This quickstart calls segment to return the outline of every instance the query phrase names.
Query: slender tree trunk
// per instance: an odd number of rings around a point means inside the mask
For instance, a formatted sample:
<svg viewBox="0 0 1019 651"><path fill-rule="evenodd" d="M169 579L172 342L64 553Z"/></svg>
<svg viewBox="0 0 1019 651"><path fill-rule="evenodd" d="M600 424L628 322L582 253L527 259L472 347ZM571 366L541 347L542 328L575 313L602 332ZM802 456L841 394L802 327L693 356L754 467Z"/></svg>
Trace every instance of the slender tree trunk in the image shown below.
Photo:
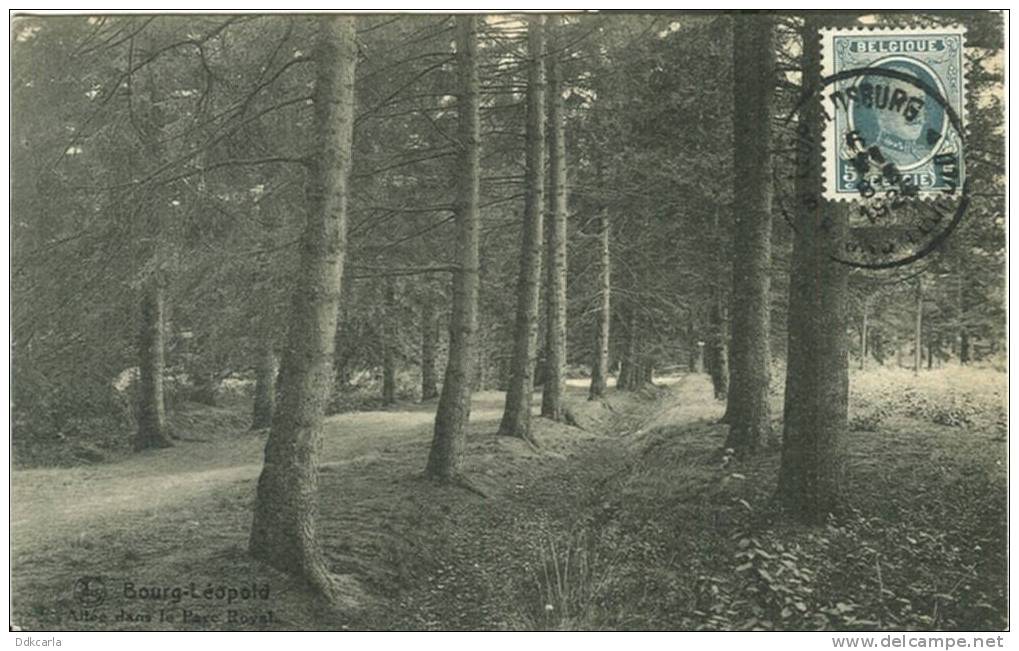
<svg viewBox="0 0 1019 651"><path fill-rule="evenodd" d="M476 365L476 374L475 372L476 381L473 385L474 389L479 391L483 391L487 389L489 385L489 379L487 370L487 359L483 355L483 347L479 346L478 362Z"/></svg>
<svg viewBox="0 0 1019 651"><path fill-rule="evenodd" d="M956 285L957 299L957 321L956 326L958 334L958 357L960 365L966 365L969 361L970 352L969 341L969 337L966 325L966 310L965 297L963 289L963 278L961 273L957 271Z"/></svg>
<svg viewBox="0 0 1019 651"><path fill-rule="evenodd" d="M525 182L526 188L514 342L511 372L505 407L499 430L499 434L531 439L530 426L537 334L540 287L544 200L545 134L544 96L545 92L544 33L544 15L530 15L528 33L527 148Z"/></svg>
<svg viewBox="0 0 1019 651"><path fill-rule="evenodd" d="M640 329L641 325L641 320L631 308L627 313L627 324L622 355L622 361L619 376L617 382L617 388L622 390L637 391L650 381L652 366L650 359L641 343Z"/></svg>
<svg viewBox="0 0 1019 651"><path fill-rule="evenodd" d="M192 389L190 399L197 403L209 406L216 406L217 402L217 395L220 381L215 372L207 368L203 368L192 373Z"/></svg>
<svg viewBox="0 0 1019 651"><path fill-rule="evenodd" d="M477 335L474 348L476 355L474 376L472 379L472 388L476 391L481 391L485 390L492 385L492 380L490 376L491 369L494 361L498 370L500 364L491 359L487 339L479 322ZM499 389L499 372L497 369L496 378L496 389Z"/></svg>
<svg viewBox="0 0 1019 651"><path fill-rule="evenodd" d="M552 210L546 225L546 255L547 263L546 306L546 352L541 414L555 421L562 421L563 413L562 397L565 387L566 346L567 226L568 207L567 202L567 180L564 113L559 58L558 53L548 59L549 82L548 87L550 151L549 191L551 198ZM552 17L553 31L558 24L558 17Z"/></svg>
<svg viewBox="0 0 1019 651"><path fill-rule="evenodd" d="M710 282L710 307L708 313L708 331L705 344L704 357L704 365L712 382L713 393L716 400L728 400L729 374L729 361L727 341L726 289L721 280L725 275L725 264L719 264ZM725 260L724 254L727 250L720 222L719 211L713 214L711 239L719 261Z"/></svg>
<svg viewBox="0 0 1019 651"><path fill-rule="evenodd" d="M266 337L259 354L256 366L256 379L254 395L252 429L255 430L268 428L271 426L275 402L276 361L271 339Z"/></svg>
<svg viewBox="0 0 1019 651"><path fill-rule="evenodd" d="M437 331L435 304L430 300L426 300L421 306L421 397L422 401L427 401L438 397L437 381L435 371L435 355Z"/></svg>
<svg viewBox="0 0 1019 651"><path fill-rule="evenodd" d="M787 370L784 409L784 431L778 489L779 502L804 522L822 523L838 504L843 472L842 439L847 429L848 413L848 349L846 341L846 306L848 271L846 266L832 261L831 256L842 251L848 232L848 209L840 202L825 203L821 198L820 159L821 127L820 100L816 92L820 85L820 41L817 34L825 19L817 14L806 14L802 28L804 92L811 96L800 113L804 133L797 153L796 196L802 198L798 206L790 275Z"/></svg>
<svg viewBox="0 0 1019 651"><path fill-rule="evenodd" d="M696 335L693 334L691 328L690 345L688 353L687 364L688 372L693 373L697 373L701 372L700 363L701 363L698 356L698 348L696 344L697 340Z"/></svg>
<svg viewBox="0 0 1019 651"><path fill-rule="evenodd" d="M923 302L923 289L922 276L918 276L916 286L916 300L915 319L914 342L914 363L913 368L914 374L918 374L922 364L922 351L923 347L922 340Z"/></svg>
<svg viewBox="0 0 1019 651"><path fill-rule="evenodd" d="M769 394L770 372L769 332L770 322L771 213L772 195L771 128L775 59L772 17L760 14L741 14L734 17L734 76L733 89L735 138L733 259L732 342L730 363L731 381L728 404L730 429L726 445L740 455L752 453L771 435Z"/></svg>
<svg viewBox="0 0 1019 651"><path fill-rule="evenodd" d="M382 380L382 400L384 405L389 406L396 404L396 378L397 320L395 280L391 277L387 279L384 292L385 315L382 330L383 375Z"/></svg>
<svg viewBox="0 0 1019 651"><path fill-rule="evenodd" d="M865 371L868 352L868 302L866 297L863 302L863 308L862 321L860 333L860 357L859 368Z"/></svg>
<svg viewBox="0 0 1019 651"><path fill-rule="evenodd" d="M599 218L599 234L600 270L599 305L597 315L597 324L594 359L592 364L589 400L595 400L604 396L608 375L608 366L611 320L611 267L610 244L610 224L608 214L603 210Z"/></svg>
<svg viewBox="0 0 1019 651"><path fill-rule="evenodd" d="M138 425L134 446L136 450L173 446L167 433L163 385L164 363L164 301L161 274L157 271L142 290L141 307L141 324L138 343L139 360L138 407Z"/></svg>
<svg viewBox="0 0 1019 651"><path fill-rule="evenodd" d="M622 309L620 310L621 322L623 326L622 339L622 343L619 350L619 368L616 385L617 390L629 390L632 373L633 359L632 355L633 345L633 320L630 314L629 306L624 303Z"/></svg>
<svg viewBox="0 0 1019 651"><path fill-rule="evenodd" d="M729 367L728 348L726 342L726 320L724 312L725 299L723 290L716 281L712 291L714 295L709 315L709 340L707 344L707 356L706 365L712 381L714 396L716 400L727 401L729 389Z"/></svg>
<svg viewBox="0 0 1019 651"><path fill-rule="evenodd" d="M644 330L645 320L642 316L636 316L634 320L634 328L633 355L634 361L633 388L639 390L647 383L652 363L646 344L646 339L643 335Z"/></svg>
<svg viewBox="0 0 1019 651"><path fill-rule="evenodd" d="M533 374L533 388L542 387L545 382L546 360L547 352L542 341L544 333L539 331L536 339L538 343L536 350L536 361ZM539 327L541 322L539 317ZM539 312L541 306L539 304Z"/></svg>
<svg viewBox="0 0 1019 651"><path fill-rule="evenodd" d="M327 570L315 537L318 493L317 449L323 417L333 378L333 359L338 305L346 244L346 212L354 114L355 18L347 16L318 16L318 33L314 54L316 77L313 97L316 152L308 159L307 186L308 213L301 243L301 260L291 313L290 329L281 367L282 398L275 415L265 451L263 468L258 483L250 545L252 555L276 568L302 577L312 588L334 603L341 597Z"/></svg>
<svg viewBox="0 0 1019 651"><path fill-rule="evenodd" d="M624 347L620 356L620 366L617 378L616 388L619 390L629 390L632 365L632 361L628 351L629 343L629 338L624 338Z"/></svg>
<svg viewBox="0 0 1019 651"><path fill-rule="evenodd" d="M149 236L154 244L151 255L154 261L154 269L142 287L140 301L140 328L138 340L139 369L137 429L134 444L136 450L168 447L172 446L166 423L163 377L165 361L164 330L165 293L164 242L163 217L160 206L163 202L157 196L148 215ZM146 79L148 106L148 123L144 127L145 144L150 159L161 162L164 157L161 142L163 134L163 114L154 77L150 72Z"/></svg>
<svg viewBox="0 0 1019 651"><path fill-rule="evenodd" d="M338 309L337 324L334 347L334 391L341 393L351 390L352 364L354 360L354 329L351 320L351 306L356 303L355 286L349 277L349 272L345 272L344 277L340 279L342 284L340 302Z"/></svg>
<svg viewBox="0 0 1019 651"><path fill-rule="evenodd" d="M456 212L457 237L460 267L453 277L449 356L436 415L433 438L426 469L427 476L448 480L461 474L471 403L472 385L477 354L479 267L479 191L480 175L479 86L477 68L477 17L472 15L457 16L457 47L459 95L458 105L461 164Z"/></svg>

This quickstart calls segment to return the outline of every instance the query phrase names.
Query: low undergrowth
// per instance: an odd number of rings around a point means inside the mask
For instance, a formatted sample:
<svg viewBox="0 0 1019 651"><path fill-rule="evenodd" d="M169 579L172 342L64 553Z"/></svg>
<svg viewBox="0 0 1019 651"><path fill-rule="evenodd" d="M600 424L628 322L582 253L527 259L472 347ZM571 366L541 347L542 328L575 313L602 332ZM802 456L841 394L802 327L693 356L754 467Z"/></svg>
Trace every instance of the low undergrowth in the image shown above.
<svg viewBox="0 0 1019 651"><path fill-rule="evenodd" d="M921 371L918 375L903 369L882 369L854 374L852 379L851 428L863 431L876 431L890 416L906 416L935 424L982 431L1003 437L1007 429L1007 375L990 369L956 368L937 371Z"/></svg>
<svg viewBox="0 0 1019 651"><path fill-rule="evenodd" d="M579 540L583 558L610 559L574 576L575 586L552 584L551 594L586 595L584 608L531 620L549 628L724 630L1000 630L1007 627L1006 449L995 433L996 419L975 408L963 430L954 420L936 424L943 411L926 411L918 406L944 405L943 381L913 382L874 429L848 435L849 464L842 511L823 527L800 526L778 511L772 499L780 455L774 448L743 462L733 462L719 450L726 428L712 423L717 411L705 386L686 385L677 401L694 422L678 425L659 424L635 442L628 469L603 487L602 497L590 506L584 530L556 543L560 548ZM968 383L970 392L955 394L959 405L987 404L995 399L1001 377ZM862 382L866 399L879 394L886 377Z"/></svg>

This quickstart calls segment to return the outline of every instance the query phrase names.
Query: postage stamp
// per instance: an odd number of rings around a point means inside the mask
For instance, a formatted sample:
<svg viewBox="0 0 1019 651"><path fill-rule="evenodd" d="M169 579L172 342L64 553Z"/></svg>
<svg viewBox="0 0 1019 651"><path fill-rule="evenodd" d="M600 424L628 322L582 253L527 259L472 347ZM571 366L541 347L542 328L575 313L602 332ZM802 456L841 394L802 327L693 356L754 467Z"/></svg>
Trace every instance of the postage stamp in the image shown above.
<svg viewBox="0 0 1019 651"><path fill-rule="evenodd" d="M927 198L953 192L964 185L963 146L965 127L966 89L963 55L964 29L955 27L930 29L834 29L822 31L822 61L825 84L824 109L826 113L824 140L824 197L829 200L862 201L892 193L904 198Z"/></svg>

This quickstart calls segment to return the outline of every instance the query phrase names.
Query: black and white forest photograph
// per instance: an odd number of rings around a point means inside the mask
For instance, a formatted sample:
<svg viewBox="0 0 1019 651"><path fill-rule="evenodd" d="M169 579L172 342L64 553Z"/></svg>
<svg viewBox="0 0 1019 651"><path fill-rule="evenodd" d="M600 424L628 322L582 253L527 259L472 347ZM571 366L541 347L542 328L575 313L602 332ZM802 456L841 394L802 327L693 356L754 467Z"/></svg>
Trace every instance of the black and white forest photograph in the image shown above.
<svg viewBox="0 0 1019 651"><path fill-rule="evenodd" d="M1007 179L1008 11L1004 9L589 10L214 9L9 11L8 452L9 508L9 647L105 648L247 648L258 631L300 633L260 644L310 644L312 632L665 631L664 650L695 649L1004 648L1010 627ZM377 640L329 637L315 643L357 649ZM546 645L497 635L477 642Z"/></svg>

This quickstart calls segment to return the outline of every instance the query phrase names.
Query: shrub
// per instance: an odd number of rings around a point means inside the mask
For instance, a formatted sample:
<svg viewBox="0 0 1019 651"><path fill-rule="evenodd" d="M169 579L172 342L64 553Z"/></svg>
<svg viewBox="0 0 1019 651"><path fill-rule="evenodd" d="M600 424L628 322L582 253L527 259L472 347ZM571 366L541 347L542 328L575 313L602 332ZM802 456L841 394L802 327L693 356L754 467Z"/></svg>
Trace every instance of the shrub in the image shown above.
<svg viewBox="0 0 1019 651"><path fill-rule="evenodd" d="M327 407L327 414L331 415L348 412L381 410L387 408L382 399L382 386L381 369L377 372L360 374L353 383L345 387L335 387ZM396 397L398 401L414 401L420 398L420 374L404 370L399 370L396 375Z"/></svg>
<svg viewBox="0 0 1019 651"><path fill-rule="evenodd" d="M55 382L41 376L19 372L13 386L14 398L12 406L12 445L14 462L18 465L70 465L100 461L110 455L128 450L135 423L131 400L111 385L83 379L62 378Z"/></svg>
<svg viewBox="0 0 1019 651"><path fill-rule="evenodd" d="M910 417L941 425L963 428L979 425L994 427L1007 413L1003 391L1006 384L1000 373L989 369L951 368L915 375L905 370L880 369L854 374L851 380L851 428L862 431L875 431L887 417L896 414Z"/></svg>

